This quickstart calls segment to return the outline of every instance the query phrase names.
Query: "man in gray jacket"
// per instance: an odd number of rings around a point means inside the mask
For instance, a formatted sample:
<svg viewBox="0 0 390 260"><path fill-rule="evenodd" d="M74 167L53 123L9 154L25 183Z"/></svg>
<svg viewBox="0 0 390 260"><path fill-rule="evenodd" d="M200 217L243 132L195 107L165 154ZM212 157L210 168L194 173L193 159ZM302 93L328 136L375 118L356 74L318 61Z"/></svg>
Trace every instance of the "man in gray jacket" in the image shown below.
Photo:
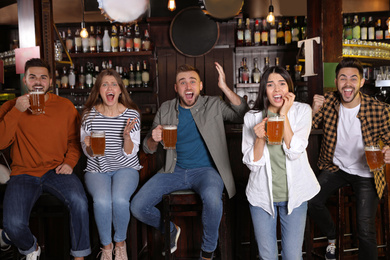
<svg viewBox="0 0 390 260"><path fill-rule="evenodd" d="M219 64L215 63L219 76L217 84L232 104L228 104L218 97L200 96L200 91L204 88L197 69L189 65L183 65L177 68L175 90L179 98L164 102L159 109L154 119L152 129L143 141L143 148L146 153L154 153L162 139L162 133L163 125L177 125L177 138L176 149L166 150L166 158L164 167L146 183L134 197L131 204L132 214L139 220L164 232L160 212L155 206L162 200L162 196L178 190L191 189L200 195L203 202L202 220L203 228L203 233L201 249L201 259L211 259L216 248L218 239L218 230L223 212L222 193L225 186L230 199L235 193L235 187L228 154L224 125L224 120L242 124L243 117L248 108L245 100L239 97L227 86L223 69ZM172 223L170 225L171 239L171 250L172 254L177 248L177 243L180 233L179 227Z"/></svg>

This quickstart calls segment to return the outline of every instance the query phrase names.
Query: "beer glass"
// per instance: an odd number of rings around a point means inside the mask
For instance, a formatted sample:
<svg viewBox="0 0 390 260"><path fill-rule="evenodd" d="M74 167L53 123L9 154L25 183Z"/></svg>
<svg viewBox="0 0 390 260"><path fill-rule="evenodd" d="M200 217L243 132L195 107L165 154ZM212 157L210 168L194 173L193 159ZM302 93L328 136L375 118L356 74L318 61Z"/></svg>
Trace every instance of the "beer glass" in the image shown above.
<svg viewBox="0 0 390 260"><path fill-rule="evenodd" d="M94 131L92 132L91 133L91 148L93 152L93 156L104 156L105 148L105 132L103 131Z"/></svg>
<svg viewBox="0 0 390 260"><path fill-rule="evenodd" d="M177 136L177 126L175 125L163 125L163 131L162 135L164 147L164 149L174 149L176 148Z"/></svg>
<svg viewBox="0 0 390 260"><path fill-rule="evenodd" d="M380 145L375 145L371 146L365 146L365 153L367 161L369 167L371 172L381 170L384 166L384 161L383 154L379 146Z"/></svg>
<svg viewBox="0 0 390 260"><path fill-rule="evenodd" d="M45 94L43 88L44 87L40 87L36 86L29 93L29 98L30 106L29 111L30 109L31 113L35 115L44 114L45 100Z"/></svg>
<svg viewBox="0 0 390 260"><path fill-rule="evenodd" d="M281 145L282 143L283 136L284 130L284 120L285 120L284 116L270 116L272 117L268 117L267 124L267 132L268 144L271 145Z"/></svg>

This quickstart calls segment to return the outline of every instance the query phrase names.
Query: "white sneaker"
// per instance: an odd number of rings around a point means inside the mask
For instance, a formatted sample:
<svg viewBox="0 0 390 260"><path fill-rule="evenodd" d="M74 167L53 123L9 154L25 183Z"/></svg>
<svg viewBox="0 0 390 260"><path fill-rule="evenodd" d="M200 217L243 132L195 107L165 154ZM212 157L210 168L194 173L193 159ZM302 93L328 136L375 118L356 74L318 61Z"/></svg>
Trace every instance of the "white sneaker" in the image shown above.
<svg viewBox="0 0 390 260"><path fill-rule="evenodd" d="M6 251L12 246L8 244L3 240L2 235L4 231L2 230L4 229L0 229L0 247L1 251ZM6 235L5 232L4 234ZM8 239L8 236L7 237Z"/></svg>
<svg viewBox="0 0 390 260"><path fill-rule="evenodd" d="M31 253L26 256L26 260L39 260L39 257L41 253L41 249L38 245L38 250L35 251Z"/></svg>

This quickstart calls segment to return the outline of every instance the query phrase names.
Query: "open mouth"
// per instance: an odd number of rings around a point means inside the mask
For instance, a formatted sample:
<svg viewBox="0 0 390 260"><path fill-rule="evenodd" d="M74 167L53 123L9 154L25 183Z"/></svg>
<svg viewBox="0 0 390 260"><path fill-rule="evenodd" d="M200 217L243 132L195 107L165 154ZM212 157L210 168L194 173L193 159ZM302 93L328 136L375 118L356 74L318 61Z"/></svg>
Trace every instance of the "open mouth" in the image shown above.
<svg viewBox="0 0 390 260"><path fill-rule="evenodd" d="M195 93L190 92L186 92L185 95L186 99L190 99L189 100L193 98L194 94Z"/></svg>
<svg viewBox="0 0 390 260"><path fill-rule="evenodd" d="M348 98L351 97L352 97L353 93L353 89L351 88L346 88L344 89L343 90L343 95Z"/></svg>
<svg viewBox="0 0 390 260"><path fill-rule="evenodd" d="M107 93L106 95L107 101L113 101L115 96L113 93Z"/></svg>
<svg viewBox="0 0 390 260"><path fill-rule="evenodd" d="M283 96L281 95L274 95L273 98L275 102L282 102L283 100Z"/></svg>

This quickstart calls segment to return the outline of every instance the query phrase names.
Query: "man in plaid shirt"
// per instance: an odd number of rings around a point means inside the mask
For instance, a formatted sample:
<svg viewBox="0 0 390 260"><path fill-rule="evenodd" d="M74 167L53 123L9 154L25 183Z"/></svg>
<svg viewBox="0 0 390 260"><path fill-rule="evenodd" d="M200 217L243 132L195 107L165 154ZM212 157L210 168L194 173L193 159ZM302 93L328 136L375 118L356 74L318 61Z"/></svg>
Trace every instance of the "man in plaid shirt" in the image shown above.
<svg viewBox="0 0 390 260"><path fill-rule="evenodd" d="M313 99L313 127L317 129L322 122L323 129L323 137L318 165L321 170L318 180L321 186L321 190L309 203L309 215L316 223L320 229L327 237L329 243L326 250L325 258L329 260L336 259L336 229L332 218L325 204L328 197L344 186L351 185L356 195L357 224L359 240L359 260L374 260L378 258L376 238L375 219L378 202L386 185L383 169L374 173L370 172L365 156L364 145L377 145L381 139L386 146L381 150L384 156L385 163L390 163L390 112L388 104L376 100L360 92L360 88L364 85L363 69L359 61L353 58L344 58L336 68L336 76L335 83L338 91L327 93L323 96L315 95Z"/></svg>

